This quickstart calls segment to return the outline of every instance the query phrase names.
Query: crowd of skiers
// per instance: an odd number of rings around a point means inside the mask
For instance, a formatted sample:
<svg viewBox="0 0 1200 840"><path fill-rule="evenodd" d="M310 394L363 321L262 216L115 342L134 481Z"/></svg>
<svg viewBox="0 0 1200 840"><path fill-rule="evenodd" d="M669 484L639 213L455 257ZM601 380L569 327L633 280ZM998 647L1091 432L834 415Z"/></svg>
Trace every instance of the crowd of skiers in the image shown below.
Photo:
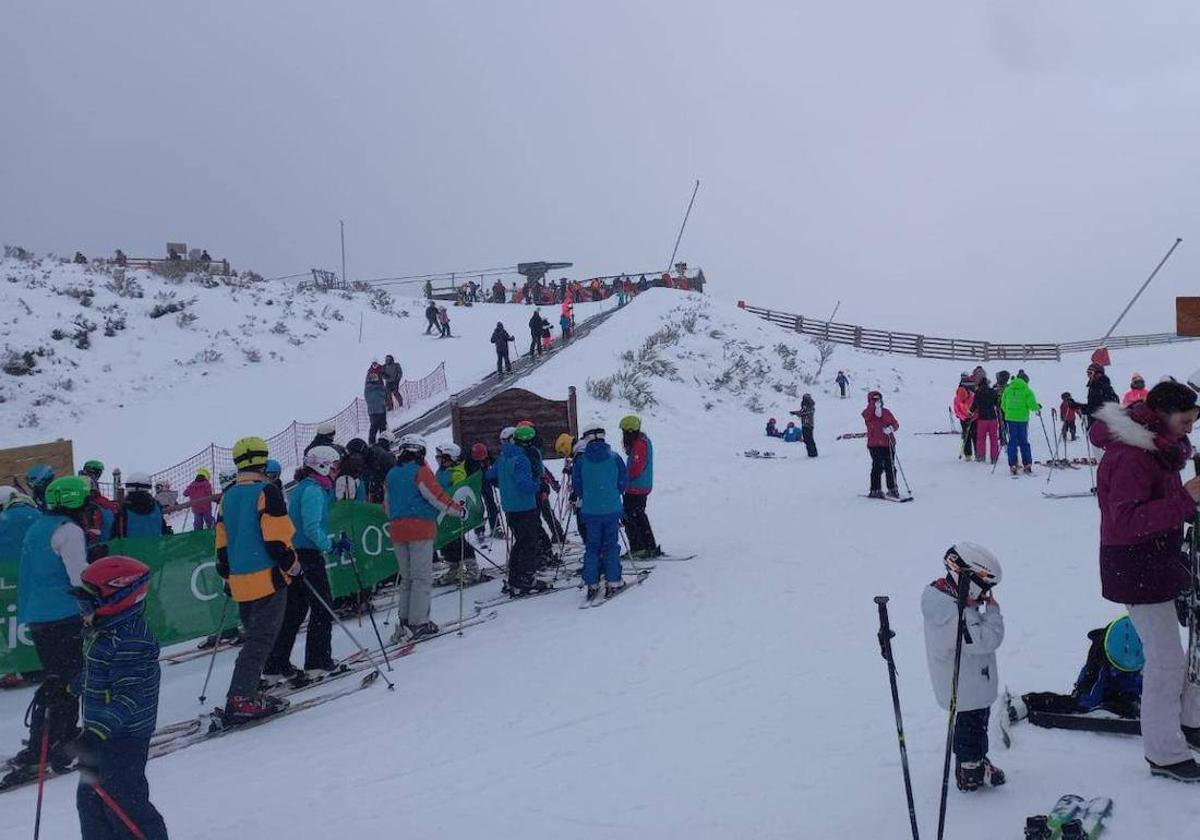
<svg viewBox="0 0 1200 840"><path fill-rule="evenodd" d="M448 573L434 581L434 543L441 516L468 517L468 509L450 496L452 488L474 472L482 473L482 501L492 536L512 535L504 592L520 598L548 587L537 575L547 564L557 564L572 516L585 543L583 574L587 601L610 597L623 588L619 534L623 524L633 559L662 555L645 509L653 484L653 446L633 414L619 422L625 459L610 448L602 421L584 425L577 441L565 433L554 442L553 451L564 458L561 484L546 464L542 438L529 420L501 430L496 455L484 442L473 443L467 456L452 442L435 447L436 471L426 463L427 446L420 436L379 434L373 444L358 438L339 446L332 426L322 426L305 450L303 464L286 487L262 437L245 437L233 445L234 471L213 488L209 471L203 467L185 492L199 524L213 522L218 571L237 610L241 641L221 716L228 726L277 713L287 705L267 691L276 681L314 678L335 671L330 634L335 618L325 556L352 552L349 538L329 531L328 513L336 498L381 502L397 561L397 624L392 643L404 644L440 631L429 616L433 585L479 581L474 547L464 538L443 549ZM78 806L85 837L124 836L116 826L120 813L134 821L146 838L166 838L165 824L150 802L144 769L157 716L159 673L157 643L141 615L151 570L133 558L109 554L107 542L116 537L168 534L161 508L138 473L130 477L121 505L100 493L104 465L89 460L79 474L58 477L45 465L27 471L27 488L0 487L0 551L20 557L17 620L27 628L42 666L41 683L31 707L29 743L12 760L0 787L26 781L43 763L54 770L83 769ZM304 619L308 619L303 670L292 664L292 649ZM569 498L566 526L549 502L551 487Z"/></svg>
<svg viewBox="0 0 1200 840"><path fill-rule="evenodd" d="M555 305L570 301L596 302L616 297L621 306L638 294L652 288L670 288L703 291L705 277L701 269L692 277L687 277L687 264L679 263L674 272L665 272L652 279L643 274L636 280L624 274L608 278L596 278L581 281L562 278L556 281L542 279L528 279L519 286L514 280L509 287L499 278L495 279L486 297L482 285L469 279L454 290L454 305L468 306L481 302L535 305ZM433 303L434 292L432 280L426 280L424 292L437 317L445 313L445 309Z"/></svg>

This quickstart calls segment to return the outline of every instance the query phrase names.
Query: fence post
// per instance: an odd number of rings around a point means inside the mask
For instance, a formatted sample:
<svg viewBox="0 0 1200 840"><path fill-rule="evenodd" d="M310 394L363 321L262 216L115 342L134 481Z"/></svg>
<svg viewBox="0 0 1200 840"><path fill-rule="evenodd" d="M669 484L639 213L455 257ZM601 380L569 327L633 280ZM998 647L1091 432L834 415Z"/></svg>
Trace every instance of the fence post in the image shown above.
<svg viewBox="0 0 1200 840"><path fill-rule="evenodd" d="M990 361L992 357L991 354L991 347L990 342L985 341L983 344L983 353L984 361Z"/></svg>
<svg viewBox="0 0 1200 840"><path fill-rule="evenodd" d="M856 326L854 329L854 347L861 347L862 327ZM827 334L828 332L828 323L827 325Z"/></svg>
<svg viewBox="0 0 1200 840"><path fill-rule="evenodd" d="M299 442L297 436L298 425L297 421L293 420L291 427L293 441L294 459L294 464L298 466L301 462Z"/></svg>
<svg viewBox="0 0 1200 840"><path fill-rule="evenodd" d="M922 335L918 335L916 339L916 354L919 358L924 356L924 345L925 337Z"/></svg>

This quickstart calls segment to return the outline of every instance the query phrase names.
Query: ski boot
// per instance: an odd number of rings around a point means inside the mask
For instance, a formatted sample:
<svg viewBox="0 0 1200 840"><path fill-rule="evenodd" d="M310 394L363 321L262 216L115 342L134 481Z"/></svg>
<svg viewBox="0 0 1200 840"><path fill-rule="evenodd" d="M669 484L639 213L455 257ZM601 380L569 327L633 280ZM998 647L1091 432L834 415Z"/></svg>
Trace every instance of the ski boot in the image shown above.
<svg viewBox="0 0 1200 840"><path fill-rule="evenodd" d="M1033 475L1032 465L1028 464L1025 464L1022 469L1023 473L1027 475Z"/></svg>
<svg viewBox="0 0 1200 840"><path fill-rule="evenodd" d="M289 705L286 700L264 694L256 696L232 696L228 698L222 717L226 724L232 726L267 717L277 714L285 710Z"/></svg>
<svg viewBox="0 0 1200 840"><path fill-rule="evenodd" d="M623 580L618 582L605 582L605 590L604 597L606 600L613 597L621 592L626 588L627 584Z"/></svg>
<svg viewBox="0 0 1200 840"><path fill-rule="evenodd" d="M342 665L331 658L330 659L313 664L306 663L304 670L301 673L301 678L308 682L319 681L343 669Z"/></svg>
<svg viewBox="0 0 1200 840"><path fill-rule="evenodd" d="M870 490L868 494L868 498L875 499L883 499L884 497L882 490Z"/></svg>
<svg viewBox="0 0 1200 840"><path fill-rule="evenodd" d="M593 585L591 586L587 586L583 604L584 607L593 606L601 600L600 595L600 589L599 585Z"/></svg>
<svg viewBox="0 0 1200 840"><path fill-rule="evenodd" d="M399 621L391 636L390 640L393 645L406 645L413 639L413 630L405 623Z"/></svg>
<svg viewBox="0 0 1200 840"><path fill-rule="evenodd" d="M439 632L440 628L432 621L427 621L412 628L411 627L412 640L416 641L428 636L431 636Z"/></svg>
<svg viewBox="0 0 1200 840"><path fill-rule="evenodd" d="M983 760L978 762L960 762L956 763L955 775L956 783L959 790L965 792L975 791L985 785L985 769Z"/></svg>
<svg viewBox="0 0 1200 840"><path fill-rule="evenodd" d="M1020 468L1015 464L1010 466L1010 471L1011 475L1015 477L1020 475Z"/></svg>
<svg viewBox="0 0 1200 840"><path fill-rule="evenodd" d="M989 759L985 757L982 762L984 768L985 778L988 785L992 787L998 787L1006 784L1006 777L1003 771L991 763Z"/></svg>
<svg viewBox="0 0 1200 840"><path fill-rule="evenodd" d="M900 493L899 495L898 489L893 487L894 488L889 488L886 494L888 498L896 499L900 498Z"/></svg>
<svg viewBox="0 0 1200 840"><path fill-rule="evenodd" d="M269 688L295 679L302 676L302 672L288 661L280 665L270 664L264 668L260 682L260 689L264 687Z"/></svg>
<svg viewBox="0 0 1200 840"><path fill-rule="evenodd" d="M1024 833L1025 840L1051 840L1053 834L1048 822L1048 817L1044 815L1026 817Z"/></svg>
<svg viewBox="0 0 1200 840"><path fill-rule="evenodd" d="M517 584L511 588L510 597L517 598L539 593L553 587L545 581L535 578L533 578L528 581Z"/></svg>
<svg viewBox="0 0 1200 840"><path fill-rule="evenodd" d="M1152 776L1166 778L1185 783L1200 783L1200 767L1192 758L1184 761L1168 765L1159 765L1147 760Z"/></svg>
<svg viewBox="0 0 1200 840"><path fill-rule="evenodd" d="M1200 727L1195 727L1183 726L1182 731L1189 746L1200 751Z"/></svg>

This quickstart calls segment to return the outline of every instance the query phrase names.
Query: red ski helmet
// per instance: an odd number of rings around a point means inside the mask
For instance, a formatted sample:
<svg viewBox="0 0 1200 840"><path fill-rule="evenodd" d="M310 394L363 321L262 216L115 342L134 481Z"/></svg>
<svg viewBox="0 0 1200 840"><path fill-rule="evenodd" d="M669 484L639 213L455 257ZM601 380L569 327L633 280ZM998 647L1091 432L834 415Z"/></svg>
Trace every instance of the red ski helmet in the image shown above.
<svg viewBox="0 0 1200 840"><path fill-rule="evenodd" d="M474 460L481 461L487 458L488 454L487 446L483 442L478 442L472 445L471 452L472 457Z"/></svg>
<svg viewBox="0 0 1200 840"><path fill-rule="evenodd" d="M84 607L84 611L103 617L119 614L142 602L147 595L151 571L147 565L131 557L119 555L112 555L96 561L82 572L80 586L73 590L76 597Z"/></svg>
<svg viewBox="0 0 1200 840"><path fill-rule="evenodd" d="M524 419L517 423L517 428L528 427L533 427L534 425L532 421L528 419Z"/></svg>

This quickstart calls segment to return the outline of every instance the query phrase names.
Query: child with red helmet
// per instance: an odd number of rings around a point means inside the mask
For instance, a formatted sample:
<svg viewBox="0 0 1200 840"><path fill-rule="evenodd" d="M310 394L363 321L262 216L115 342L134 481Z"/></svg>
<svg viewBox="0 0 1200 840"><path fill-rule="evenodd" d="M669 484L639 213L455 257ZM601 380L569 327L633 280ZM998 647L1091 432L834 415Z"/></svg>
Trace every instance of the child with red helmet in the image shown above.
<svg viewBox="0 0 1200 840"><path fill-rule="evenodd" d="M113 555L94 562L83 571L80 584L72 589L85 621L84 670L72 689L82 698L83 732L68 748L76 756L81 775L77 801L82 837L125 836L129 820L146 840L167 840L167 830L161 815L150 801L145 767L157 718L160 680L159 645L144 620L142 605L147 595L151 573L149 567L131 557ZM98 791L102 789L117 807L104 800Z"/></svg>

